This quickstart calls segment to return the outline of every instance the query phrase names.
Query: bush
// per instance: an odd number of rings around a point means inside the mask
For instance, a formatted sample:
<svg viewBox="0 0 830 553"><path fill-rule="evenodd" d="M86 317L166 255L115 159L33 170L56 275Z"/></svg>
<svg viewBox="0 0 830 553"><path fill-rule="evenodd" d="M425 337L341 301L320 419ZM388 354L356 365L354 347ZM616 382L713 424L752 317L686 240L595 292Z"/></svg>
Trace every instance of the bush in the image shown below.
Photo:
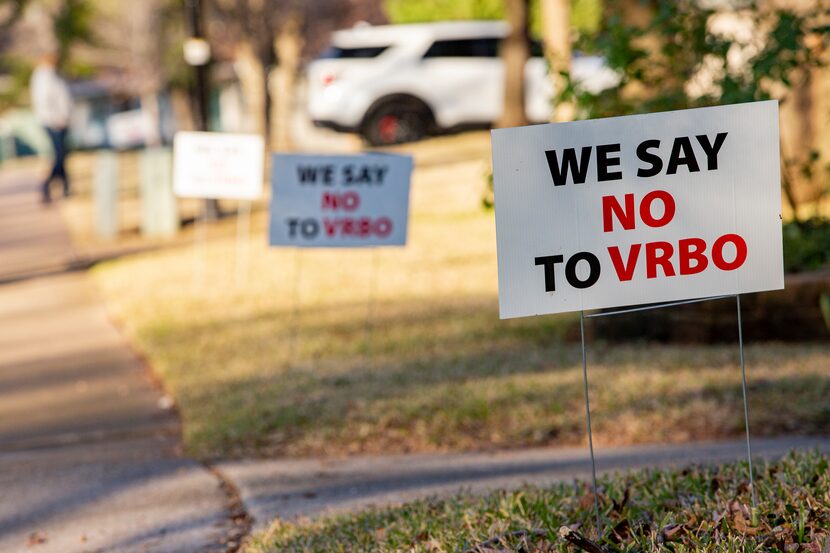
<svg viewBox="0 0 830 553"><path fill-rule="evenodd" d="M784 264L786 272L805 272L825 268L830 268L830 219L816 217L799 223L791 222L785 224L783 230Z"/></svg>

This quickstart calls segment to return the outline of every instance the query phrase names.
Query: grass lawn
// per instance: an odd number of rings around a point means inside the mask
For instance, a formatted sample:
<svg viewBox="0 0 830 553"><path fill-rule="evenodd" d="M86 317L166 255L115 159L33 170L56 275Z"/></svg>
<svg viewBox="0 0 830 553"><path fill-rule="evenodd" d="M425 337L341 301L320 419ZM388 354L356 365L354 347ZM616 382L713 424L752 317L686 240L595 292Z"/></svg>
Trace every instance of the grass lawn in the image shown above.
<svg viewBox="0 0 830 553"><path fill-rule="evenodd" d="M682 470L649 470L601 478L598 485L604 535L600 544L609 552L669 551L674 552L750 552L761 551L822 553L830 549L830 474L827 457L816 453L792 454L781 461L755 468L759 507L753 513L745 463L715 467L692 467ZM581 551L559 536L564 525L597 543L593 494L585 483L576 482L543 488L530 487L516 491L503 491L480 497L468 495L412 502L396 508L376 509L309 522L288 523L276 521L268 531L252 537L247 553L373 551L511 553L531 553Z"/></svg>
<svg viewBox="0 0 830 553"><path fill-rule="evenodd" d="M244 272L237 271L234 221L227 221L210 228L206 251L199 255L189 242L99 265L93 272L113 310L175 398L183 418L188 453L204 458L250 455L321 455L368 452L396 452L582 443L585 432L579 345L573 343L573 316L498 321L494 216L480 207L488 161L473 154L454 164L440 157L452 146L452 138L429 151L438 161L422 157L414 175L409 246L400 249L296 251L266 248L266 213L255 211L248 249L251 259ZM590 377L596 439L599 445L665 441L672 442L739 435L743 428L737 346L690 347L642 345L608 346L594 342L590 349ZM748 335L747 362L754 435L827 432L830 428L830 344L796 345L756 345ZM374 302L368 303L374 264L378 277Z"/></svg>

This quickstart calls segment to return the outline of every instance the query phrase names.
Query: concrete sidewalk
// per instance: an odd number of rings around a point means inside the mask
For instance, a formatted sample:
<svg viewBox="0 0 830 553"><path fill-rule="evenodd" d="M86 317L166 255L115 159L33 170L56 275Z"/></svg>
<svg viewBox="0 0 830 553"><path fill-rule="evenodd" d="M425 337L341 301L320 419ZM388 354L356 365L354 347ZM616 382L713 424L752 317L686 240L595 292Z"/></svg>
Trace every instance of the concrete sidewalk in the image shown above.
<svg viewBox="0 0 830 553"><path fill-rule="evenodd" d="M219 469L236 484L254 522L254 530L264 530L274 518L289 519L352 511L372 505L394 505L405 501L464 490L480 493L501 488L511 489L526 484L542 485L579 478L590 479L590 466L587 447L581 448L545 448L487 453L441 454L422 454L321 460L313 459L232 462L219 465ZM597 449L597 470L603 473L647 467L727 462L746 458L746 440ZM753 457L773 459L782 456L792 449L819 449L830 454L830 438L791 437L753 440Z"/></svg>
<svg viewBox="0 0 830 553"><path fill-rule="evenodd" d="M85 551L220 552L229 549L223 543L234 530L228 511L230 499L210 470L180 455L178 419L165 406L161 393L110 322L86 273L71 271L75 259L57 207L39 205L36 174L23 169L4 170L0 175L0 284L0 355L0 552L81 552Z"/></svg>

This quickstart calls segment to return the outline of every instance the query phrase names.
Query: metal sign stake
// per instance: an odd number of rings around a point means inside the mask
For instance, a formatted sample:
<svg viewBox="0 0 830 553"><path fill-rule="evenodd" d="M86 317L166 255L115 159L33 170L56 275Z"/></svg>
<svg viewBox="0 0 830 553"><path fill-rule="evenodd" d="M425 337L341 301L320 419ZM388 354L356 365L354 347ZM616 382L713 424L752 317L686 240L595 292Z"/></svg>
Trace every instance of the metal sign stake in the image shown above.
<svg viewBox="0 0 830 553"><path fill-rule="evenodd" d="M372 249L372 255L371 270L367 300L366 316L364 332L364 341L366 345L366 357L365 361L367 365L371 362L373 351L372 343L374 332L373 318L378 284L379 263L380 259L378 246Z"/></svg>
<svg viewBox="0 0 830 553"><path fill-rule="evenodd" d="M296 360L299 336L300 300L300 293L302 266L302 248L295 248L294 281L292 299L292 310L289 343L288 362L289 366L296 365Z"/></svg>
<svg viewBox="0 0 830 553"><path fill-rule="evenodd" d="M744 413L748 464L752 506L754 512L757 507L757 492L754 479L750 433L744 350L742 331L742 324L740 294L702 298L664 303L589 314L585 316L584 311L580 311L580 327L584 386L587 424L592 472L592 479L595 502L598 534L602 537L601 519L598 499L596 479L596 466L593 445L590 407L588 391L587 364L584 325L584 319L610 316L702 302L735 297L736 301L739 349Z"/></svg>
<svg viewBox="0 0 830 553"><path fill-rule="evenodd" d="M753 511L757 508L757 494L754 479L754 475L752 461L752 453L750 436L749 415L745 367L744 350L742 332L742 324L740 294L735 295L736 301L738 331L742 387L743 405L744 409L746 440L749 476Z"/></svg>
<svg viewBox="0 0 830 553"><path fill-rule="evenodd" d="M588 437L592 474L592 483L596 515L597 539L601 539L604 534L601 522L601 518L598 497L598 493L596 477L596 466L593 445L589 395L587 369L586 346L585 342L584 321L585 318L584 311L580 311L580 329L582 358L584 390Z"/></svg>
<svg viewBox="0 0 830 553"><path fill-rule="evenodd" d="M207 216L205 212L197 212L194 219L194 242L193 283L195 287L202 287L205 283L207 258Z"/></svg>
<svg viewBox="0 0 830 553"><path fill-rule="evenodd" d="M237 237L235 263L236 261L236 283L237 287L242 287L246 285L249 270L250 248L251 202L243 200L239 204L239 211L237 221Z"/></svg>

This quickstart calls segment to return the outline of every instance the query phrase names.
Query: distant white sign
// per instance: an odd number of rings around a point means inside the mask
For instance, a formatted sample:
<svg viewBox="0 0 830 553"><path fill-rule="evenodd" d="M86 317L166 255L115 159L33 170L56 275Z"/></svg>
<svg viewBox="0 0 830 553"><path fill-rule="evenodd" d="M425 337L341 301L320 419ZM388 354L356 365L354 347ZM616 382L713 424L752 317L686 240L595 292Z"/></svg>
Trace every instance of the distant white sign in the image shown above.
<svg viewBox="0 0 830 553"><path fill-rule="evenodd" d="M269 240L271 245L306 247L358 247L406 245L407 226L412 159L407 156L371 153L358 155L309 155L275 154L273 158Z"/></svg>
<svg viewBox="0 0 830 553"><path fill-rule="evenodd" d="M784 287L782 249L778 117L777 101L753 103L492 131L498 259L500 316L507 318L780 289Z"/></svg>
<svg viewBox="0 0 830 553"><path fill-rule="evenodd" d="M252 200L261 197L263 180L264 142L260 135L204 132L177 132L174 138L174 192L178 197Z"/></svg>

